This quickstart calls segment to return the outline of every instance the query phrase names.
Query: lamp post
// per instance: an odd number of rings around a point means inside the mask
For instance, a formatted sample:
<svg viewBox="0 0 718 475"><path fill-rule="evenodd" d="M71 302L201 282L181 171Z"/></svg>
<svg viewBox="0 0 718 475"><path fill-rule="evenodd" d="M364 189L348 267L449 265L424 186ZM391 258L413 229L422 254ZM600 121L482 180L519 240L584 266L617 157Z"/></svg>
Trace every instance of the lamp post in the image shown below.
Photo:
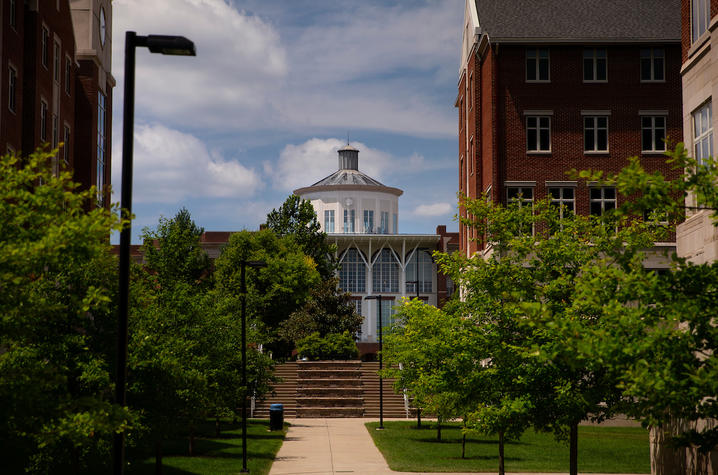
<svg viewBox="0 0 718 475"><path fill-rule="evenodd" d="M121 201L122 215L126 222L121 231L120 238L119 269L118 335L116 388L115 395L116 403L124 407L126 403L126 386L128 327L129 268L130 254L132 202L132 179L135 69L135 51L137 47L146 47L154 54L196 56L195 46L193 42L181 36L166 36L160 35L138 36L132 31L126 32L124 80L123 139ZM114 434L113 445L114 475L124 474L124 431Z"/></svg>
<svg viewBox="0 0 718 475"><path fill-rule="evenodd" d="M241 292L242 296L241 305L241 318L242 374L242 383L244 390L242 398L242 436L243 458L243 467L240 473L249 473L247 466L247 399L246 344L246 296L247 292L246 287L245 269L247 265L253 268L260 268L268 266L265 261L254 261L240 260L241 278Z"/></svg>
<svg viewBox="0 0 718 475"><path fill-rule="evenodd" d="M380 374L379 372L380 408L380 424L378 430L384 430L383 421L383 378L381 374L383 367L383 333L382 310L381 302L382 300L382 295L374 295L365 297L366 300L376 300L378 309L379 347L379 366Z"/></svg>
<svg viewBox="0 0 718 475"><path fill-rule="evenodd" d="M416 270L416 274L415 276L416 280L412 281L408 281L405 283L415 284L416 296L417 300L421 299L420 298L419 279L419 270L418 249L415 253ZM417 428L421 428L421 408L417 408Z"/></svg>

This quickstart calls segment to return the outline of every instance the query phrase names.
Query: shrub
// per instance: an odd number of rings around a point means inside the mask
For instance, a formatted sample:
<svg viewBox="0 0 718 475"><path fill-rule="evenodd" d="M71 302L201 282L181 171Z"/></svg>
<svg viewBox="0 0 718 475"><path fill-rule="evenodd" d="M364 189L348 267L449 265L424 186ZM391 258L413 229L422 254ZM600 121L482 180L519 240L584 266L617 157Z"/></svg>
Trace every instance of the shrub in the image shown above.
<svg viewBox="0 0 718 475"><path fill-rule="evenodd" d="M312 361L323 360L337 360L356 359L358 356L358 351L353 336L347 331L340 334L336 333L327 334L325 337L321 337L319 333L315 332L297 342L297 349L300 357L304 357Z"/></svg>

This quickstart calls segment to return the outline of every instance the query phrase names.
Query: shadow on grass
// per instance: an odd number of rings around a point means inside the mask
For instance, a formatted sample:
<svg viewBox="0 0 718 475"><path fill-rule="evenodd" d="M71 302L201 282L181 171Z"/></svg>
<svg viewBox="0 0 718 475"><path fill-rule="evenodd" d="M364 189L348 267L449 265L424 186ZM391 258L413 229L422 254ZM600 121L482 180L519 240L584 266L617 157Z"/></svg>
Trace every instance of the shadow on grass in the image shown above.
<svg viewBox="0 0 718 475"><path fill-rule="evenodd" d="M462 444L462 439L450 439L444 438L440 441L436 440L436 438L424 437L419 438L412 438L413 441L423 443L446 444ZM466 441L467 446L472 445L485 445L498 446L498 440L474 439L467 438ZM505 446L525 446L530 444L519 441L504 441Z"/></svg>

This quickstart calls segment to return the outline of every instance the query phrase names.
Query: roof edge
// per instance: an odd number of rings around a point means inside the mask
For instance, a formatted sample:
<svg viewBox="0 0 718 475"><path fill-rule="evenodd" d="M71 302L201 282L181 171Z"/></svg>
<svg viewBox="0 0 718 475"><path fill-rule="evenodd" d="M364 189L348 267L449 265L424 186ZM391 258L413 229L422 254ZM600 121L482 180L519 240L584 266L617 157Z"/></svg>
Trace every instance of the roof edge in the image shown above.
<svg viewBox="0 0 718 475"><path fill-rule="evenodd" d="M311 186L299 188L293 191L294 194L299 195L306 193L325 191L371 191L382 192L392 194L398 197L403 194L403 190L393 187L370 185L321 185L317 186Z"/></svg>

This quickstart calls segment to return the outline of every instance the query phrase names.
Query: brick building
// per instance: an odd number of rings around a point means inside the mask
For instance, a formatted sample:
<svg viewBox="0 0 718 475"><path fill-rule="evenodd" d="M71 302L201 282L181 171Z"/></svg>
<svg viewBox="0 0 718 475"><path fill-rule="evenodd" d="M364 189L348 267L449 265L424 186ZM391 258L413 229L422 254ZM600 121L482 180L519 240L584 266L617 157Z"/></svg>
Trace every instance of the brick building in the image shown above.
<svg viewBox="0 0 718 475"><path fill-rule="evenodd" d="M53 160L54 170L69 169L74 171L74 179L87 188L94 184L102 192L110 182L110 167L112 92L115 82L111 74L111 0L1 0L0 5L0 56L2 70L0 81L0 153L13 152L24 155L45 144L51 148L64 144L58 155ZM107 193L101 193L99 197L102 202L107 202Z"/></svg>
<svg viewBox="0 0 718 475"><path fill-rule="evenodd" d="M465 4L462 50L456 106L459 110L459 191L474 199L486 192L492 200L505 203L513 199L538 200L548 196L581 214L601 213L618 205L615 189L608 187L592 187L568 179L566 171L589 169L617 172L624 166L629 156L640 156L646 168L672 175L664 160L665 138L674 143L682 139L680 18L678 0L596 2L591 0L557 0L550 2L515 0L467 0ZM468 256L482 249L472 230L460 225L460 247Z"/></svg>

